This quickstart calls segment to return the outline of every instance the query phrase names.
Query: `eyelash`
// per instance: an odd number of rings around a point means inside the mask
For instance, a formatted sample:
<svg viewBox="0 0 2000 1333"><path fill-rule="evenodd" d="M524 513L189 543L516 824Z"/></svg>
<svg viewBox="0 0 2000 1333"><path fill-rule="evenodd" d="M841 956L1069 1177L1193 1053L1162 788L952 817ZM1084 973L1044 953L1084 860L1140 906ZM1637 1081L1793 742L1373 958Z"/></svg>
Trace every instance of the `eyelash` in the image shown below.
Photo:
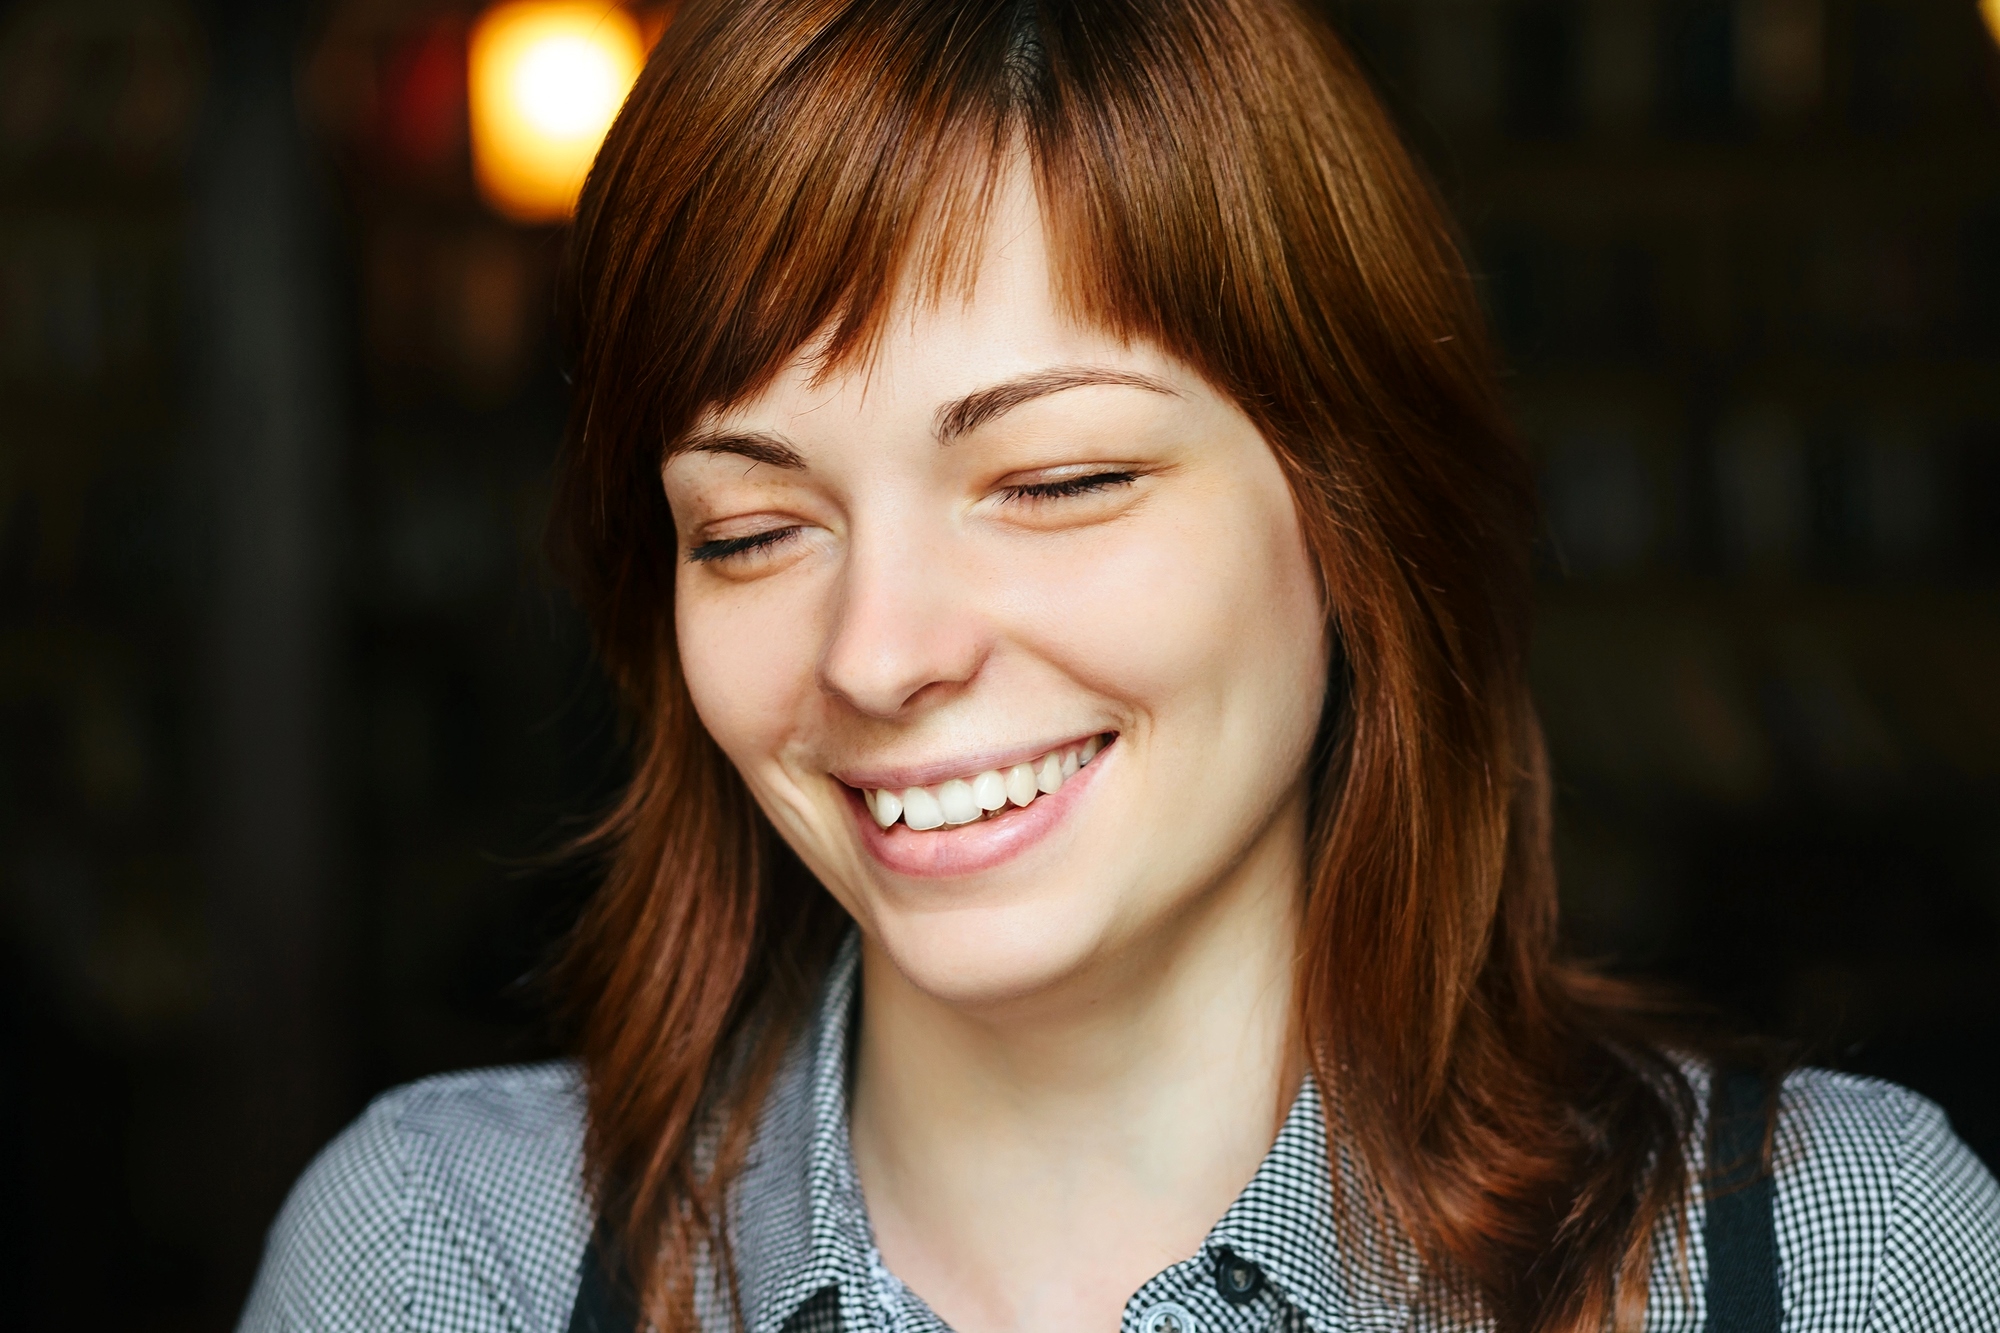
<svg viewBox="0 0 2000 1333"><path fill-rule="evenodd" d="M1105 491L1114 487L1131 484L1136 478L1136 473L1121 471L1106 471L1057 481L1027 484L1005 488L1004 495L1007 502L1048 500L1068 498Z"/></svg>
<svg viewBox="0 0 2000 1333"><path fill-rule="evenodd" d="M1004 502L1036 502L1077 497L1131 484L1137 478L1134 472L1107 471L1053 482L1023 484L1003 489ZM795 537L800 530L796 527L787 527L741 537L704 542L692 548L687 557L689 563L708 563L725 561L776 547Z"/></svg>
<svg viewBox="0 0 2000 1333"><path fill-rule="evenodd" d="M787 527L741 537L717 540L703 543L692 548L687 557L690 563L701 563L722 561L774 547L796 536L799 531L798 527Z"/></svg>

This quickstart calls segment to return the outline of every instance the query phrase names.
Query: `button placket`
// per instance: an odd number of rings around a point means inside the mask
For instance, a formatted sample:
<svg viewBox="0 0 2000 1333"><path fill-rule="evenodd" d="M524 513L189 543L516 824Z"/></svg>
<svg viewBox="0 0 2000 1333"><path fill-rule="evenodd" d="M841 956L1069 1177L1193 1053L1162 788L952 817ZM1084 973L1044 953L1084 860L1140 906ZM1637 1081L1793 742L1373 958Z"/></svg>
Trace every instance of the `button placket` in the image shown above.
<svg viewBox="0 0 2000 1333"><path fill-rule="evenodd" d="M1203 1333L1200 1324L1186 1307L1174 1301L1163 1301L1148 1306L1141 1314L1139 1321L1140 1333Z"/></svg>
<svg viewBox="0 0 2000 1333"><path fill-rule="evenodd" d="M1217 1290L1224 1300L1235 1306L1246 1305L1255 1299L1264 1286L1264 1275L1259 1267L1226 1248L1218 1248L1214 1254L1215 1279Z"/></svg>

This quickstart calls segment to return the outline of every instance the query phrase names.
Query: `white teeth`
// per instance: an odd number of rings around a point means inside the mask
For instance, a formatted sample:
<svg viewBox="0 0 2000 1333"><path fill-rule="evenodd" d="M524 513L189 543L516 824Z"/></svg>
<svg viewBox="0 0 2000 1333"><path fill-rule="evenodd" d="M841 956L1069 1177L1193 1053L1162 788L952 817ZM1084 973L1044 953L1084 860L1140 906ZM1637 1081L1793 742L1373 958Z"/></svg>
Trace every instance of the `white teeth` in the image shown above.
<svg viewBox="0 0 2000 1333"><path fill-rule="evenodd" d="M972 796L981 811L994 811L1002 808L1007 802L1006 782L998 771L987 771L974 778L971 784Z"/></svg>
<svg viewBox="0 0 2000 1333"><path fill-rule="evenodd" d="M933 787L913 787L902 790L875 789L862 792L871 817L886 831L900 819L911 831L928 831L947 825L965 825L1004 810L1007 806L1026 807L1042 795L1053 794L1102 751L1103 740L1094 736L1077 746L1049 752L1036 761L1017 763L1004 770L988 770L968 779L952 779Z"/></svg>
<svg viewBox="0 0 2000 1333"><path fill-rule="evenodd" d="M982 812L969 783L961 779L952 779L941 785L936 793L946 824L957 825L967 823L979 818Z"/></svg>
<svg viewBox="0 0 2000 1333"><path fill-rule="evenodd" d="M912 787L902 792L903 814L904 821L912 830L925 831L939 827L945 823L945 817L938 798L922 787Z"/></svg>

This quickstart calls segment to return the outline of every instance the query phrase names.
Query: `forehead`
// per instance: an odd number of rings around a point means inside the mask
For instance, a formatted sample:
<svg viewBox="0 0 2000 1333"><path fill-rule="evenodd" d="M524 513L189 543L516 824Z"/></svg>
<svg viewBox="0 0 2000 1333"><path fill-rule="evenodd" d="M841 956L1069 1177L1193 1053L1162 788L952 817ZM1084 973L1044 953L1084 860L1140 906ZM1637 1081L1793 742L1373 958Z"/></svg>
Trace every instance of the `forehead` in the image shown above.
<svg viewBox="0 0 2000 1333"><path fill-rule="evenodd" d="M832 418L863 422L909 413L933 414L941 406L992 384L1058 366L1102 366L1160 378L1182 378L1164 355L1149 344L1131 341L1080 319L1058 299L1044 225L1025 170L1010 173L987 214L959 281L932 286L906 274L873 340L852 355L829 366L823 354L831 329L802 346L753 395L703 415L696 432L754 427L805 431Z"/></svg>

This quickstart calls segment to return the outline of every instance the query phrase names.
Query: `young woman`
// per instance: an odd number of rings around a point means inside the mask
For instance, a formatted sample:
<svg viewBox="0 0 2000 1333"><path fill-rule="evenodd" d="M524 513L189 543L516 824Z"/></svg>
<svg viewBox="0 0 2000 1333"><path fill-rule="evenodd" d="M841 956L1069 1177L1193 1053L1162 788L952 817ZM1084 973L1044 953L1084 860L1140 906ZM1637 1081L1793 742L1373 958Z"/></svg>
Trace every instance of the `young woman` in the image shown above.
<svg viewBox="0 0 2000 1333"><path fill-rule="evenodd" d="M561 973L581 1015L578 1063L439 1078L387 1095L311 1168L275 1229L246 1329L1062 1330L1224 1333L1257 1329L1964 1329L2000 1327L2000 1190L1928 1103L1893 1086L1805 1071L1770 1086L1663 1038L1639 996L1557 959L1547 770L1525 679L1532 496L1460 259L1392 129L1330 34L1290 0L689 0L651 61L597 162L574 233L575 411L557 502L577 592L637 721L634 782L599 834L608 870Z"/></svg>

